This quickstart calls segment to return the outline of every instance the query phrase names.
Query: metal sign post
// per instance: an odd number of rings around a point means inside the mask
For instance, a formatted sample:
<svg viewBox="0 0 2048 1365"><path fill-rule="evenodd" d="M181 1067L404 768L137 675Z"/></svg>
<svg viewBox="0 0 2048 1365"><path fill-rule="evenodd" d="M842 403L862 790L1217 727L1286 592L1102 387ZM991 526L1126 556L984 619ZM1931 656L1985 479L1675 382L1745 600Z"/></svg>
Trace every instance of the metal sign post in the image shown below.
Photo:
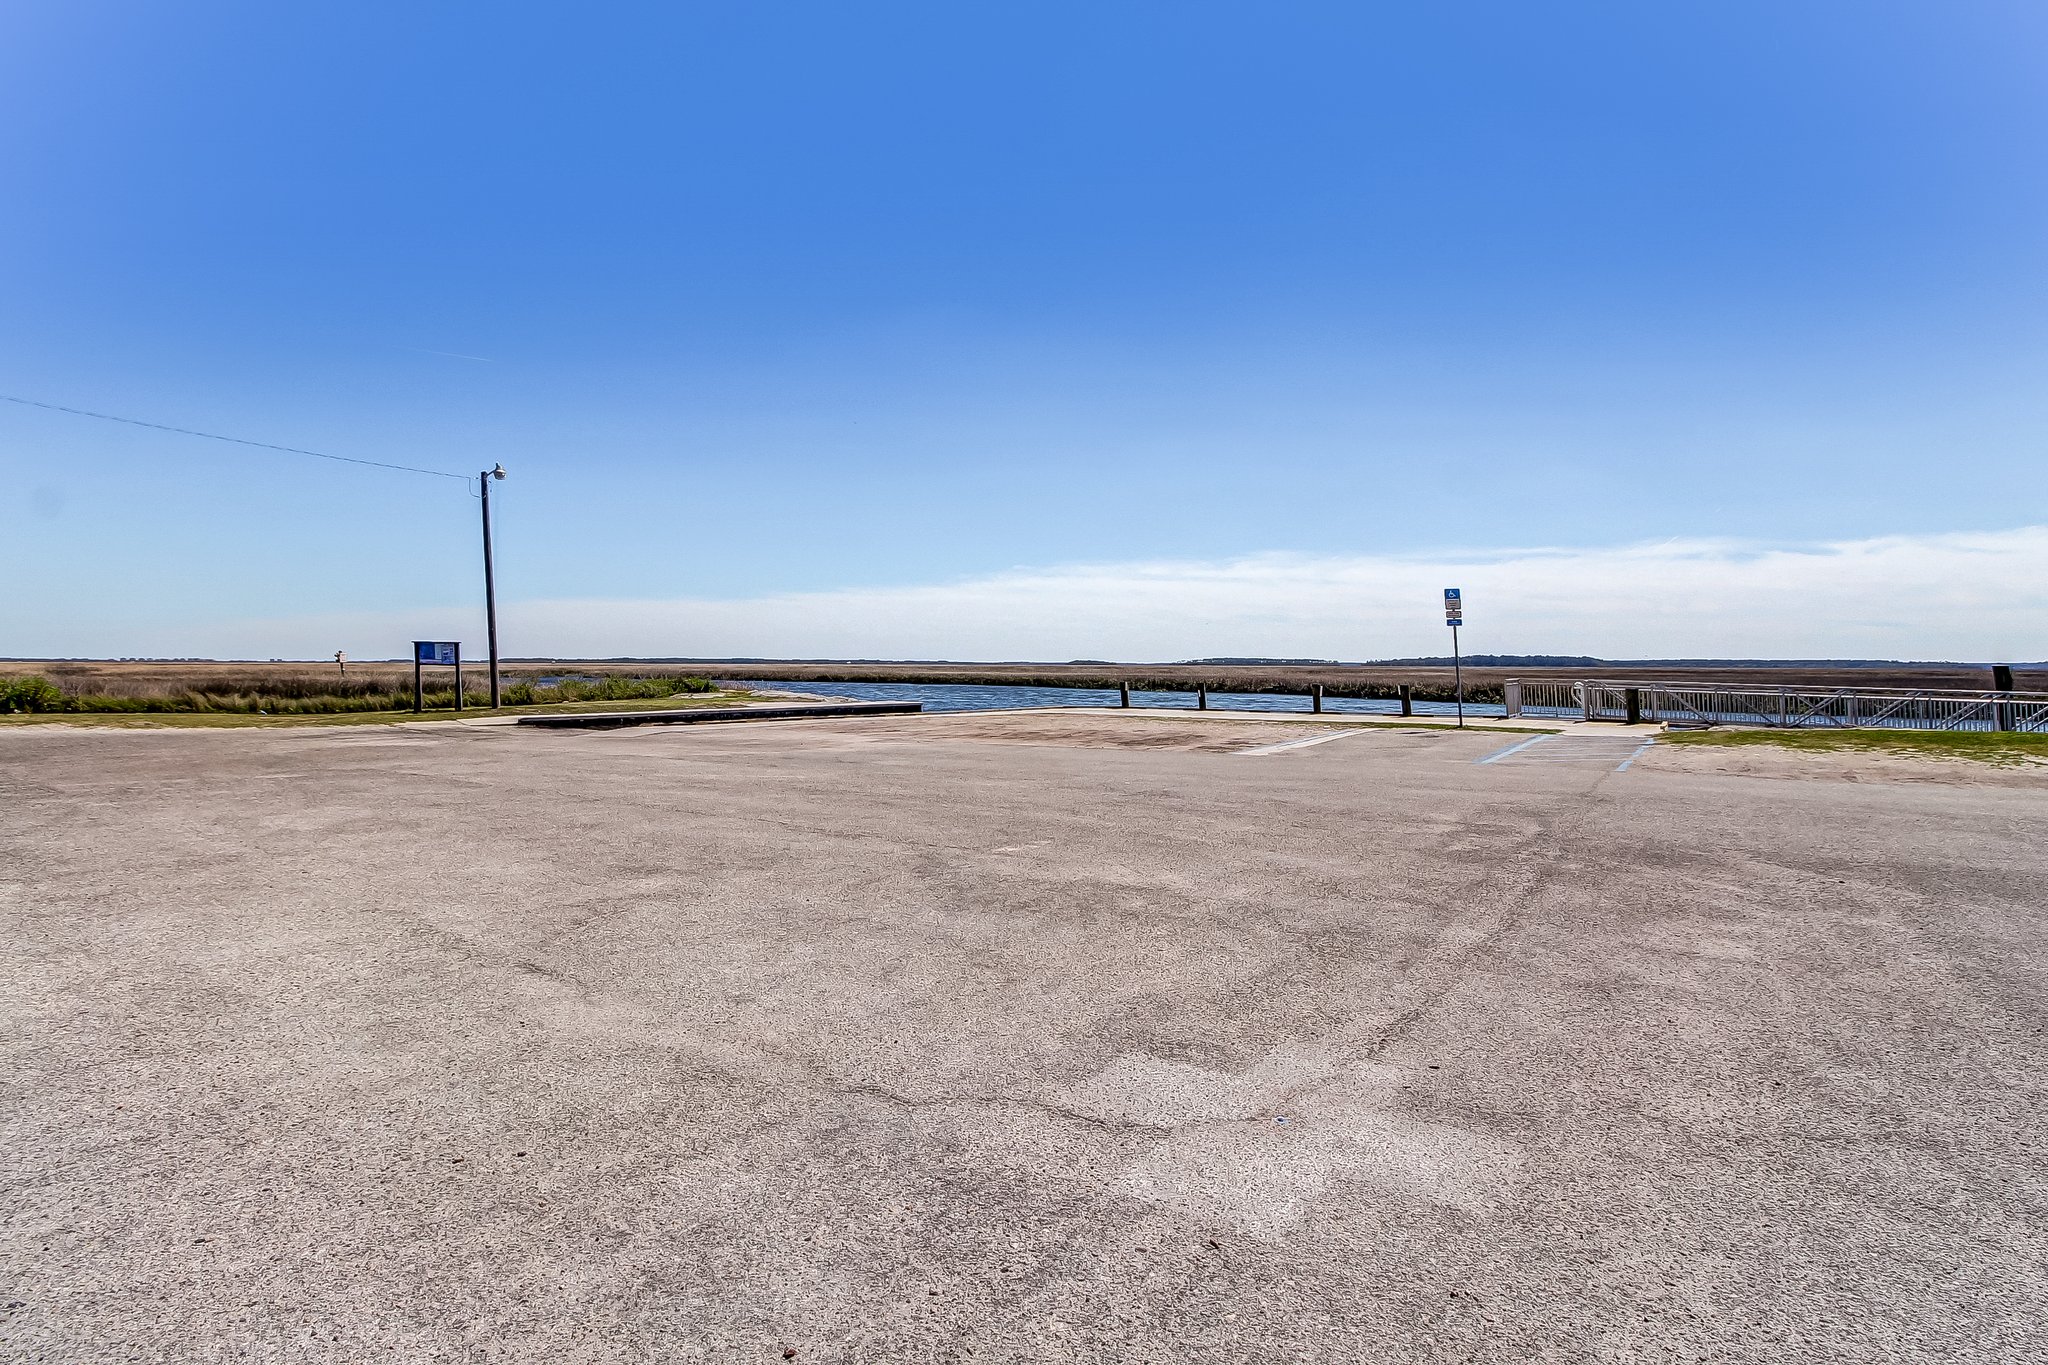
<svg viewBox="0 0 2048 1365"><path fill-rule="evenodd" d="M1462 666L1458 632L1462 619L1462 600L1461 589L1448 587L1444 592L1444 605L1447 625L1451 631L1453 644L1454 674L1457 704L1457 728L1464 728L1464 697L1462 683Z"/></svg>
<svg viewBox="0 0 2048 1365"><path fill-rule="evenodd" d="M415 641L413 645L414 685L414 712L422 712L424 698L421 668L426 665L452 665L455 670L455 710L463 709L460 642Z"/></svg>

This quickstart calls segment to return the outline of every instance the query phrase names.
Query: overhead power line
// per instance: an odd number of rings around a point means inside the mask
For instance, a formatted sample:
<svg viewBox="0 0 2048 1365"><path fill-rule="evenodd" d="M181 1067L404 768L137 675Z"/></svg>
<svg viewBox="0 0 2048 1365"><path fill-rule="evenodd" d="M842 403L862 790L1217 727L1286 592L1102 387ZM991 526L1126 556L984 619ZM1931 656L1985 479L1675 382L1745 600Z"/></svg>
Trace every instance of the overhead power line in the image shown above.
<svg viewBox="0 0 2048 1365"><path fill-rule="evenodd" d="M80 409L8 395L0 394L0 399L17 404L180 434L275 451L303 455L333 461L453 479L468 483L469 476L461 474L339 455L183 428L155 422Z"/></svg>

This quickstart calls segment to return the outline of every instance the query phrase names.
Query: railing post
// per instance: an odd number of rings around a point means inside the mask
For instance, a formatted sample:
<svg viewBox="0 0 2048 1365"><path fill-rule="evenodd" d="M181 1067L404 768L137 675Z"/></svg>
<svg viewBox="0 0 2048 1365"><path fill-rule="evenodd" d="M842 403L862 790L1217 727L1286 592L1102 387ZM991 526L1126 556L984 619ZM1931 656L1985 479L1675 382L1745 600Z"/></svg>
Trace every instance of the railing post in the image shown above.
<svg viewBox="0 0 2048 1365"><path fill-rule="evenodd" d="M1511 678L1504 683L1504 714L1509 717L1515 717L1521 715L1521 685L1519 680Z"/></svg>
<svg viewBox="0 0 2048 1365"><path fill-rule="evenodd" d="M1640 689L1633 687L1624 688L1625 724L1634 725L1641 723L1641 706Z"/></svg>

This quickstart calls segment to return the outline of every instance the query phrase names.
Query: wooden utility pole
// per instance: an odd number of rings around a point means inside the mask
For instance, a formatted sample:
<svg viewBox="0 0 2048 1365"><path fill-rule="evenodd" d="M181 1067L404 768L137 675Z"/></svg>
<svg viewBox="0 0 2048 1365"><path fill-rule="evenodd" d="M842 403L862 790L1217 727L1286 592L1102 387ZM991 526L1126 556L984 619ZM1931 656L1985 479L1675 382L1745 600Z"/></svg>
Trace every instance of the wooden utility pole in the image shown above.
<svg viewBox="0 0 2048 1365"><path fill-rule="evenodd" d="M499 655L494 588L490 499L490 486L493 480L503 480L507 475L500 464L479 475L481 498L482 538L486 595L489 660L489 704L494 710L500 707Z"/></svg>

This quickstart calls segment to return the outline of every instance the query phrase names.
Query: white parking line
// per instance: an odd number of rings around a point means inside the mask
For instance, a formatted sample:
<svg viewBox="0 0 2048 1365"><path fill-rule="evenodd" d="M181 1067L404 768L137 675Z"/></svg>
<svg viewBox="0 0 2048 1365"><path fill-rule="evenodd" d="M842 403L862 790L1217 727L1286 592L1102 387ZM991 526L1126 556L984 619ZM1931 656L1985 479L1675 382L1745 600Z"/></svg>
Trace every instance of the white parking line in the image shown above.
<svg viewBox="0 0 2048 1365"><path fill-rule="evenodd" d="M1477 764L1491 764L1546 740L1556 737L1550 734L1543 734L1523 741L1475 760Z"/></svg>
<svg viewBox="0 0 2048 1365"><path fill-rule="evenodd" d="M1340 732L1287 741L1252 749L1241 751L1239 756L1251 756L1277 753L1330 742L1346 737L1354 731L1340 731Z"/></svg>

